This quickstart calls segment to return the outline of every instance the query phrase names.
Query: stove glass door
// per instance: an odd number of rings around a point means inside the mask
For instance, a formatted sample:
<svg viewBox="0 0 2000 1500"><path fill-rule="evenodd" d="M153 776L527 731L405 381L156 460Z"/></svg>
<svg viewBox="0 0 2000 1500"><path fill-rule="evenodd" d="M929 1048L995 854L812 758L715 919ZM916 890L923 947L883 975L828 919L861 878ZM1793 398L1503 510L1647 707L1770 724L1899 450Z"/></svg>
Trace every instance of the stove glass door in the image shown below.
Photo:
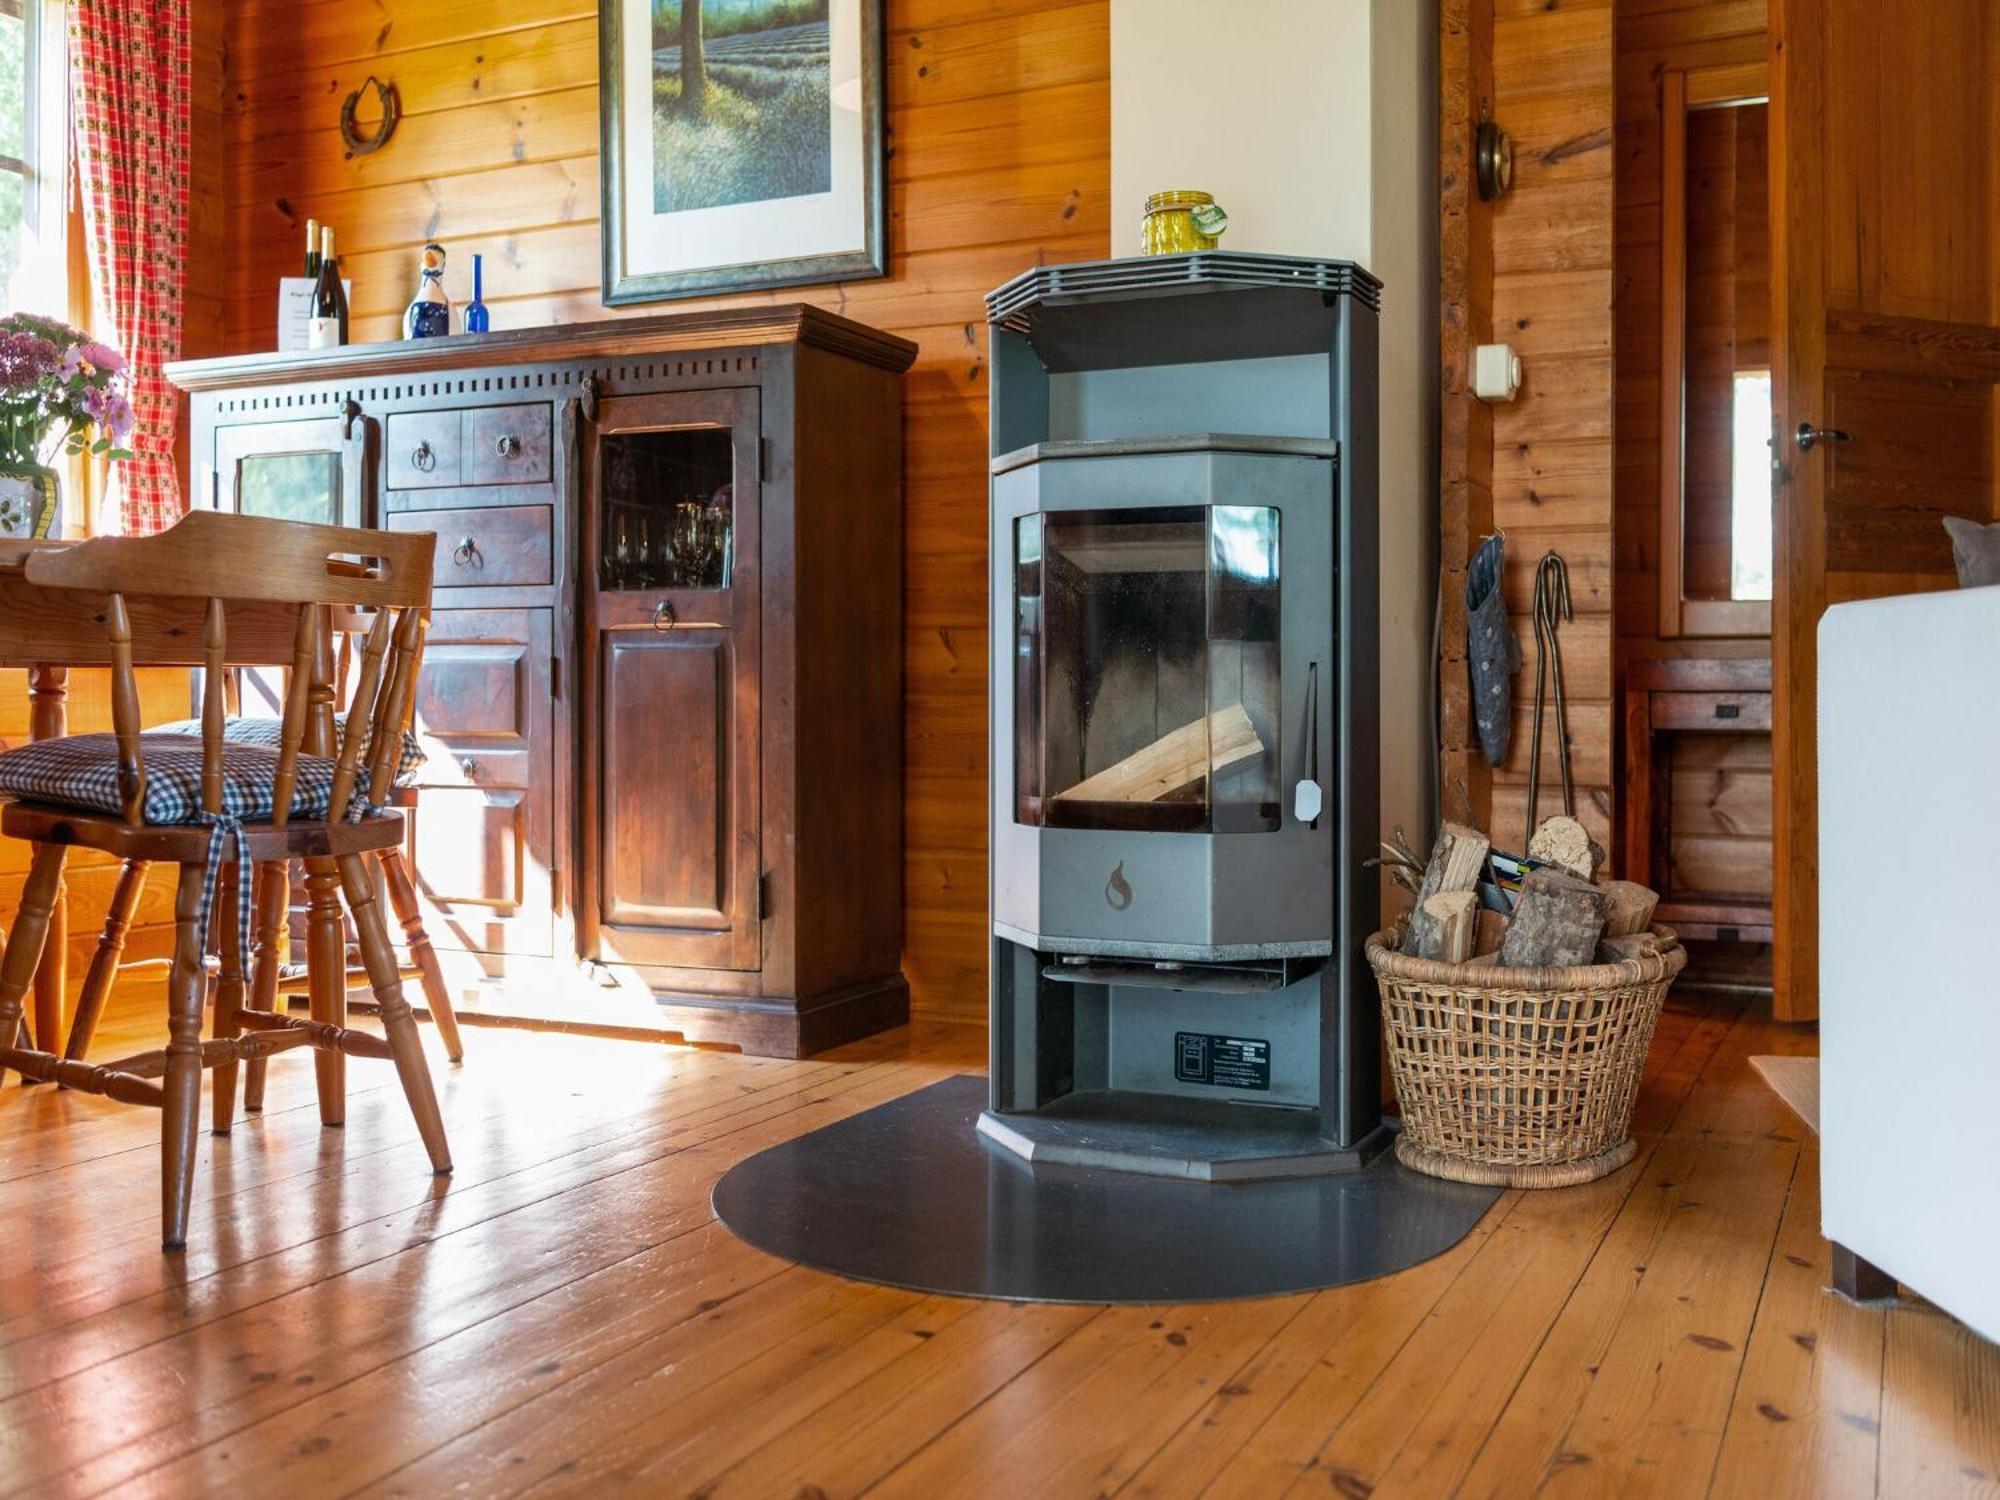
<svg viewBox="0 0 2000 1500"><path fill-rule="evenodd" d="M1180 832L1254 832L1279 828L1279 511L1255 506L1183 506L1044 512L1016 522L1016 817L1024 825Z"/></svg>

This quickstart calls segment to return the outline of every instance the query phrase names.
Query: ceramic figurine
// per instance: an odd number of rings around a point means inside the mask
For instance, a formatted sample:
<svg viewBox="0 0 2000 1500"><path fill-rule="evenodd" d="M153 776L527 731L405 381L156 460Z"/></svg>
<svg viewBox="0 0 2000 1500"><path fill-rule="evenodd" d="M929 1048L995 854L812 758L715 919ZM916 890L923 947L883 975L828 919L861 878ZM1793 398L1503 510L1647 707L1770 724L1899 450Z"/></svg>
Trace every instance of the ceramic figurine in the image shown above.
<svg viewBox="0 0 2000 1500"><path fill-rule="evenodd" d="M450 304L441 284L446 258L443 248L432 242L424 247L421 260L420 286L415 298L406 310L404 333L406 339L447 336L450 331Z"/></svg>

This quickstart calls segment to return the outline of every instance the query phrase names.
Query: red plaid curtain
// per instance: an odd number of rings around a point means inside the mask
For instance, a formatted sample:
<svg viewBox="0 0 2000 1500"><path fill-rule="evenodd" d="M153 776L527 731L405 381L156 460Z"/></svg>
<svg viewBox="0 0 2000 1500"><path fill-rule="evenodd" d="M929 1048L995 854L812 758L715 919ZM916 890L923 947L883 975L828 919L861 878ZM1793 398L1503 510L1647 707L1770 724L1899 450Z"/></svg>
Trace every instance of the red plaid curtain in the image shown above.
<svg viewBox="0 0 2000 1500"><path fill-rule="evenodd" d="M69 55L77 157L83 212L96 291L112 319L117 345L130 362L136 423L131 444L135 457L111 466L124 529L150 534L172 523L184 509L175 456L176 394L160 372L181 353L188 199L190 52L189 0L69 0Z"/></svg>

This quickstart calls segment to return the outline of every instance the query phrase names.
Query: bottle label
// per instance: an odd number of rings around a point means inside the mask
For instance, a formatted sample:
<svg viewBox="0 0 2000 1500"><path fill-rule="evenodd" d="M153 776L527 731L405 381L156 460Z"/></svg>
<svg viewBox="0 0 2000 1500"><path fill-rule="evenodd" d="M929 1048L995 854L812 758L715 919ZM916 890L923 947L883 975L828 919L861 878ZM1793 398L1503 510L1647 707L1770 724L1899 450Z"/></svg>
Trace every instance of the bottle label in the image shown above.
<svg viewBox="0 0 2000 1500"><path fill-rule="evenodd" d="M340 343L338 318L313 316L307 320L307 348L312 349L338 347Z"/></svg>

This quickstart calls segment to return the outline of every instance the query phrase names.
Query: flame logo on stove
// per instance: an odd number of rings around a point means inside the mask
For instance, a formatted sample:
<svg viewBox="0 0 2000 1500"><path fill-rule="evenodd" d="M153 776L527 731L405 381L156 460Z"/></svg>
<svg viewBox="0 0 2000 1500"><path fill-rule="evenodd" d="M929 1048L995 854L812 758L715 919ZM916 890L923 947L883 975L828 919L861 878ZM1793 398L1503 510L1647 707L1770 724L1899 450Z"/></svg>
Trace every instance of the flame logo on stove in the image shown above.
<svg viewBox="0 0 2000 1500"><path fill-rule="evenodd" d="M1122 912L1131 906L1133 898L1133 891L1123 872L1122 860L1112 871L1105 888L1105 896L1107 903L1113 910Z"/></svg>

